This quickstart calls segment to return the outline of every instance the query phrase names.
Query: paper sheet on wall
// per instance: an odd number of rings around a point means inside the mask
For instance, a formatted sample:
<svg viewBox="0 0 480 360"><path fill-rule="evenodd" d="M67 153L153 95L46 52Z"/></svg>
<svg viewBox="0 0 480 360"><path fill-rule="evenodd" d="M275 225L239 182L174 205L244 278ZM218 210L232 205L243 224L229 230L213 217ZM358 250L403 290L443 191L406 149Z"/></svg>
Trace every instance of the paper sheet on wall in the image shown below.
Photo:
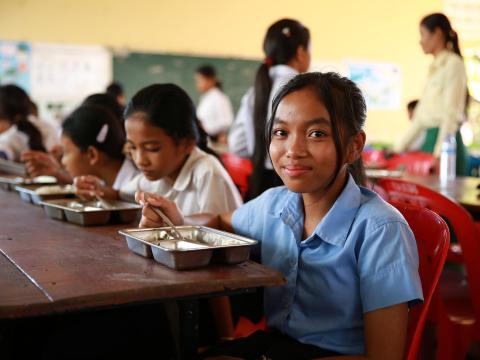
<svg viewBox="0 0 480 360"><path fill-rule="evenodd" d="M398 110L401 105L401 95L402 89L401 72L397 64L391 63L369 62L362 62L346 61L345 63L348 70L348 77L359 86L366 100L368 110Z"/></svg>

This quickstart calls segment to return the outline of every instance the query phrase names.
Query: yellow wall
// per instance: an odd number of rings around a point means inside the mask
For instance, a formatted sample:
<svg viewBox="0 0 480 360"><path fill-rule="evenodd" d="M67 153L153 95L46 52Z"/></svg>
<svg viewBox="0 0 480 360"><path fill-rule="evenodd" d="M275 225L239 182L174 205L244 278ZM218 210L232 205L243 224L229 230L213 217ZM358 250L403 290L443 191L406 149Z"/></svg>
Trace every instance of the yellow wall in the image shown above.
<svg viewBox="0 0 480 360"><path fill-rule="evenodd" d="M155 1L133 0L0 0L0 39L6 39L106 45L115 48L154 51L262 58L261 43L265 30L269 24L281 17L296 17L311 29L313 59L338 62L345 58L359 60L393 62L399 64L403 75L402 108L396 111L370 111L367 123L367 137L371 140L394 141L408 126L403 105L420 94L430 59L422 53L418 43L418 23L421 17L428 13L441 10L442 0L332 0L328 1L314 0L275 1L271 0L161 0Z"/></svg>

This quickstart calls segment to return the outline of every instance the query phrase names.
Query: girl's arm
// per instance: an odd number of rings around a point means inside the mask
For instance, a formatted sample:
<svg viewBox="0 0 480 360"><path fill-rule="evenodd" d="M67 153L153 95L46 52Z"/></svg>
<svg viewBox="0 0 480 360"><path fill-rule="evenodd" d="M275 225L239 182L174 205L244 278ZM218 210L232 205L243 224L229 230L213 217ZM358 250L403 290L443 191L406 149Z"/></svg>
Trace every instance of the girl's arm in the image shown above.
<svg viewBox="0 0 480 360"><path fill-rule="evenodd" d="M355 360L353 359L374 360L379 359L400 360L404 358L404 354L407 334L408 316L408 306L406 302L399 304L369 312L364 315L365 348L366 354L362 355L343 356L323 358L330 360Z"/></svg>

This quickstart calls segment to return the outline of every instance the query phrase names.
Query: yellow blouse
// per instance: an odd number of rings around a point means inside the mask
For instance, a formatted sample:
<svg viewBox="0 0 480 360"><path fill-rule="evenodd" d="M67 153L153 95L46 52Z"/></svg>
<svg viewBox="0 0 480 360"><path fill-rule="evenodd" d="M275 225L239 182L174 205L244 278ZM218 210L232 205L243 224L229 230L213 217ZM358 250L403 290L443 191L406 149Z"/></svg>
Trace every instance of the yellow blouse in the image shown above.
<svg viewBox="0 0 480 360"><path fill-rule="evenodd" d="M395 147L395 151L400 152L405 151L410 145L421 133L424 129L434 127L439 127L439 132L434 150L434 155L438 157L440 154L442 142L448 134L455 134L464 118L466 93L467 89L467 79L463 60L460 56L449 50L446 49L437 55L430 67L425 88L415 110L411 125L407 132Z"/></svg>

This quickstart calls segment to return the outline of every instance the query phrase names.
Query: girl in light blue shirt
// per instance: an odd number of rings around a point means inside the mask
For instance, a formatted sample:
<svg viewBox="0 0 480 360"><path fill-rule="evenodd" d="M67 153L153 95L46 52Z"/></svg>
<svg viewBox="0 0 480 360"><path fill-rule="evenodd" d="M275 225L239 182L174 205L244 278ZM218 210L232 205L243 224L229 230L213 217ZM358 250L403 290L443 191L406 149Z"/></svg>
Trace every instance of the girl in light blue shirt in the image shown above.
<svg viewBox="0 0 480 360"><path fill-rule="evenodd" d="M288 282L284 285L265 290L265 310L269 331L256 333L249 337L234 341L209 352L208 356L229 356L252 359L264 357L275 359L302 359L343 356L354 359L402 359L406 340L409 307L423 299L418 269L418 256L414 236L401 214L374 193L359 185L360 180L353 177L361 167L361 155L365 140L363 128L366 115L366 106L360 91L353 82L334 73L309 73L296 76L282 88L273 102L272 114L266 133L273 166L285 185L267 191L229 215L218 216L200 215L184 219L173 204L161 198L151 198L145 202L142 192L137 194L137 199L145 205L140 226L158 226L163 224L150 207L161 207L176 224L200 223L230 231L258 240L261 247L262 263L283 273Z"/></svg>

